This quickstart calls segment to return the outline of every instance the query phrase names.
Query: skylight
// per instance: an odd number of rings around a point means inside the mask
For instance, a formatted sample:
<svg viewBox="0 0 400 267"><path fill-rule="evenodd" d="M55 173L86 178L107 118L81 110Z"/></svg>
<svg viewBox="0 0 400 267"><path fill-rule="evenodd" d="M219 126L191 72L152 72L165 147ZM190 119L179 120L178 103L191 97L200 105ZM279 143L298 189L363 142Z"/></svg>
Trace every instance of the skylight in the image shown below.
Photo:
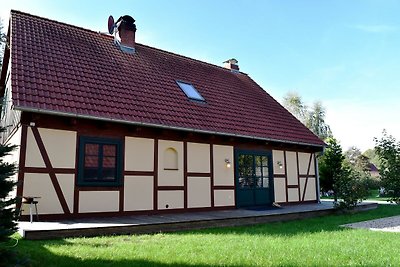
<svg viewBox="0 0 400 267"><path fill-rule="evenodd" d="M176 81L179 86L189 99L206 102L205 101L205 100L196 89L192 84L187 83L180 81Z"/></svg>

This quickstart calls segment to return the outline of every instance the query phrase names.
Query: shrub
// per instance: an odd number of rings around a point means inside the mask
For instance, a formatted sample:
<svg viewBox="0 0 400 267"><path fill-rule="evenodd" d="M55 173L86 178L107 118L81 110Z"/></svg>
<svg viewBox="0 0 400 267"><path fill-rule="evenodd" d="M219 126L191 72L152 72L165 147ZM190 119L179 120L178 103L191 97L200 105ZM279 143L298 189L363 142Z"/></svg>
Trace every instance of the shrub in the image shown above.
<svg viewBox="0 0 400 267"><path fill-rule="evenodd" d="M338 201L335 202L335 206L340 209L350 209L354 208L354 207L368 196L368 188L362 176L362 174L350 166L343 166L340 177L336 178L336 184Z"/></svg>

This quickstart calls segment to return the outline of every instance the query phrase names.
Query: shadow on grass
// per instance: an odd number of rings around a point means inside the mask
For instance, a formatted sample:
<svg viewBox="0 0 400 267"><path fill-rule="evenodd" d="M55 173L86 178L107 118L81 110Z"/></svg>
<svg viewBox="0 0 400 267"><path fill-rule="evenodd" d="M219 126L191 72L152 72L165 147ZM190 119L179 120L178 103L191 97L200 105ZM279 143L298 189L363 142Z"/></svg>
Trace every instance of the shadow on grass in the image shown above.
<svg viewBox="0 0 400 267"><path fill-rule="evenodd" d="M38 266L77 267L107 267L111 266L126 267L138 266L143 267L151 266L168 267L176 266L187 267L207 267L211 266L222 267L222 266L235 267L243 266L248 267L252 265L240 265L230 264L216 265L212 263L208 264L197 264L173 262L169 263L155 261L150 259L112 259L108 260L102 259L81 259L78 254L76 257L61 255L52 252L46 247L59 246L77 245L66 240L61 240L43 241L27 241L24 245L19 248L19 254L23 257L29 259L16 266L30 266L34 267ZM28 246L36 246L33 248L28 249ZM24 253L20 252L25 249ZM0 267L2 266L0 262Z"/></svg>

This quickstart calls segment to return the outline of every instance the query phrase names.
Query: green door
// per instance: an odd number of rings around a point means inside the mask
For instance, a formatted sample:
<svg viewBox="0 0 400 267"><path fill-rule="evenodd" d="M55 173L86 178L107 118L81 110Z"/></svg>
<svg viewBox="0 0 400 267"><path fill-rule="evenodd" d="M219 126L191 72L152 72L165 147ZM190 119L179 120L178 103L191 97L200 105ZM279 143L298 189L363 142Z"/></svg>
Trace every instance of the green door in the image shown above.
<svg viewBox="0 0 400 267"><path fill-rule="evenodd" d="M272 169L272 160L270 152L247 151L241 150L236 150L236 199L238 208L239 207L264 206L271 205L273 201Z"/></svg>

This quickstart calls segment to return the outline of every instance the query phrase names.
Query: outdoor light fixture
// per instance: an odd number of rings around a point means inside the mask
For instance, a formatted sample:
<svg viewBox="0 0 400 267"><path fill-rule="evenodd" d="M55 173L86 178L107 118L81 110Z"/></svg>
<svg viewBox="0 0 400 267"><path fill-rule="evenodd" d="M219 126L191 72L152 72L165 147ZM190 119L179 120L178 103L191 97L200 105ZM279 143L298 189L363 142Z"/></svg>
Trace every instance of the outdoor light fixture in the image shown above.
<svg viewBox="0 0 400 267"><path fill-rule="evenodd" d="M231 163L229 159L225 159L226 167L229 168L231 167Z"/></svg>
<svg viewBox="0 0 400 267"><path fill-rule="evenodd" d="M283 167L283 165L281 161L277 161L277 164L281 170Z"/></svg>

